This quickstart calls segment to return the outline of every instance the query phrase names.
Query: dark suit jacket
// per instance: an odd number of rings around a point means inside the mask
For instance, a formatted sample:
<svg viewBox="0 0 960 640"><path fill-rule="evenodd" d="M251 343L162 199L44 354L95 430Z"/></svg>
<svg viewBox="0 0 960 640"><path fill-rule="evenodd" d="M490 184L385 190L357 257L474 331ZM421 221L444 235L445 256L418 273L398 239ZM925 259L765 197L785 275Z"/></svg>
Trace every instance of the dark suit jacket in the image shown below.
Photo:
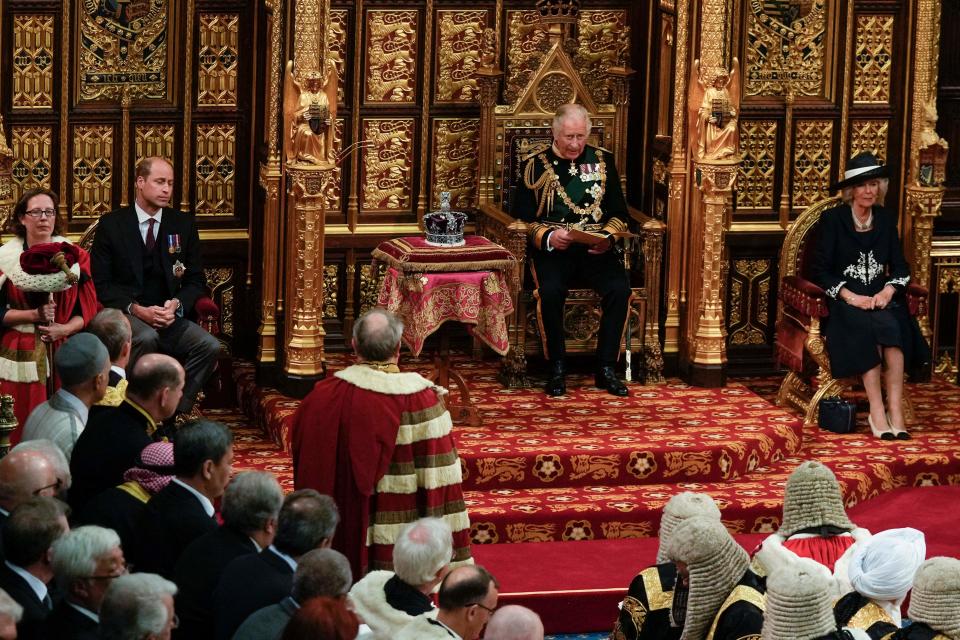
<svg viewBox="0 0 960 640"><path fill-rule="evenodd" d="M65 600L61 600L55 606L50 616L47 620L47 635L49 639L64 640L98 640L98 624L69 605Z"/></svg>
<svg viewBox="0 0 960 640"><path fill-rule="evenodd" d="M50 614L50 610L46 607L26 581L20 576L7 567L5 563L0 563L0 587L11 597L23 607L23 614L21 620L17 625L17 637L21 640L36 640L46 638L46 621Z"/></svg>
<svg viewBox="0 0 960 640"><path fill-rule="evenodd" d="M138 302L143 290L142 238L135 209L133 205L103 215L99 220L91 253L91 268L98 299L105 306L125 310L130 303ZM205 276L203 271L198 230L193 216L166 207L162 212L162 219L156 239L160 250L162 267L170 298L176 297L180 300L185 317L189 314L198 296L205 292ZM181 250L179 254L168 253L168 237L179 233ZM180 279L174 277L173 266L178 259L187 269Z"/></svg>
<svg viewBox="0 0 960 640"><path fill-rule="evenodd" d="M138 463L141 450L153 441L147 434L149 420L128 402L124 401L118 407L104 407L91 415L87 425L75 445L70 462L73 483L69 491L69 503L75 512L81 511L86 502L99 493L122 483L124 472Z"/></svg>
<svg viewBox="0 0 960 640"><path fill-rule="evenodd" d="M266 606L278 603L291 593L294 571L284 559L268 548L259 554L242 556L234 560L226 567L214 592L214 608L216 623L216 640L230 640L237 629L252 613Z"/></svg>
<svg viewBox="0 0 960 640"><path fill-rule="evenodd" d="M81 511L72 513L74 526L89 525L96 525L114 530L120 537L122 548L131 554L135 553L137 546L139 522L146 504L136 497L118 487L112 487L87 500Z"/></svg>
<svg viewBox="0 0 960 640"><path fill-rule="evenodd" d="M139 537L138 550L135 561L138 571L157 573L169 579L172 578L174 567L180 556L189 544L204 534L216 529L218 525L213 517L207 515L197 497L176 482L171 482L148 502L143 511L138 528Z"/></svg>
<svg viewBox="0 0 960 640"><path fill-rule="evenodd" d="M203 535L192 542L185 550L174 567L173 578L179 589L176 598L176 611L181 623L172 636L178 640L207 640L213 636L215 629L213 614L213 593L226 566L237 557L256 553L256 546L248 536L228 526L221 527Z"/></svg>

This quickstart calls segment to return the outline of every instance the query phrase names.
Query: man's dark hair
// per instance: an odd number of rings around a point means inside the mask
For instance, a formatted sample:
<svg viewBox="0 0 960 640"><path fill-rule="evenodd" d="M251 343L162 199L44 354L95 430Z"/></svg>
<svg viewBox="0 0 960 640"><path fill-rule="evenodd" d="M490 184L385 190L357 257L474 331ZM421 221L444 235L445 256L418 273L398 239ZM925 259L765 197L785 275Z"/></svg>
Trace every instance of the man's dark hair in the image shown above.
<svg viewBox="0 0 960 640"><path fill-rule="evenodd" d="M122 311L114 308L105 308L96 314L89 324L87 330L98 338L106 346L110 362L116 362L120 355L126 343L131 340L131 328Z"/></svg>
<svg viewBox="0 0 960 640"><path fill-rule="evenodd" d="M153 164L156 162L164 162L172 167L172 163L164 158L156 157L148 157L140 160L135 167L135 178L142 178L147 179L151 175Z"/></svg>
<svg viewBox="0 0 960 640"><path fill-rule="evenodd" d="M308 600L315 597L326 597L335 598L345 595L352 585L352 572L348 559L341 553L332 549L327 548L310 550L298 559L296 571L294 577L291 595L299 603L304 603Z"/></svg>
<svg viewBox="0 0 960 640"><path fill-rule="evenodd" d="M141 399L147 399L162 388L175 388L180 382L181 374L175 360L160 359L156 361L152 361L140 358L134 366L132 371L128 373L128 380L127 393Z"/></svg>
<svg viewBox="0 0 960 640"><path fill-rule="evenodd" d="M340 518L338 509L333 499L312 489L302 489L287 495L280 511L276 536L273 543L276 548L286 554L296 558L316 548L325 540L333 537Z"/></svg>
<svg viewBox="0 0 960 640"><path fill-rule="evenodd" d="M439 591L438 600L439 608L447 610L453 610L480 603L487 597L491 582L498 589L499 585L495 578L483 567L479 565L471 567L464 567L461 571L472 571L471 575L461 578L457 575L454 581L447 580L454 572L449 573L442 583Z"/></svg>
<svg viewBox="0 0 960 640"><path fill-rule="evenodd" d="M183 425L174 436L174 465L175 475L181 477L193 477L201 471L203 464L208 459L218 464L233 443L233 435L229 428L219 423L208 420L200 419Z"/></svg>
<svg viewBox="0 0 960 640"><path fill-rule="evenodd" d="M67 505L51 497L32 497L19 505L13 510L4 525L3 536L3 551L6 560L17 566L26 567L42 559L44 555L54 542L66 532L59 520L61 516L67 517L69 510Z"/></svg>

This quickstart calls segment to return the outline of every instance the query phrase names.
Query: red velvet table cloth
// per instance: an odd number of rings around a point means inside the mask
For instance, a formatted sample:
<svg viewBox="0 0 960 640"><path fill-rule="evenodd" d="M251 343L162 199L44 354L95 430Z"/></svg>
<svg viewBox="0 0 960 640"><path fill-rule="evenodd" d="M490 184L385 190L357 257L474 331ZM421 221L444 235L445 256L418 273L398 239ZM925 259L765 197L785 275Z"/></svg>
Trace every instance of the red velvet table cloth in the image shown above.
<svg viewBox="0 0 960 640"><path fill-rule="evenodd" d="M419 355L426 339L449 320L464 323L469 331L501 356L509 350L507 319L514 309L504 267L514 268L512 254L481 236L468 236L466 245L455 250L444 247L428 247L421 238L400 238L382 243L374 253L375 258L385 261L389 265L379 292L378 304L401 317L405 323L403 339L414 355ZM461 270L449 271L450 263L454 263Z"/></svg>

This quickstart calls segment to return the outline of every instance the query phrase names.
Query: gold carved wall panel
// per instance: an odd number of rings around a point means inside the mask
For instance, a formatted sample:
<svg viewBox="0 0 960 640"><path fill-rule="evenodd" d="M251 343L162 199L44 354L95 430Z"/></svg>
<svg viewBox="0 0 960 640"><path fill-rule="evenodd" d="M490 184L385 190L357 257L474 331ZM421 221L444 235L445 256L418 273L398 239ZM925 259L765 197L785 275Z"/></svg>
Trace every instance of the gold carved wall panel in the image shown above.
<svg viewBox="0 0 960 640"><path fill-rule="evenodd" d="M766 258L733 259L730 287L728 325L729 345L734 346L761 345L766 343L770 325L769 300L771 277L772 259Z"/></svg>
<svg viewBox="0 0 960 640"><path fill-rule="evenodd" d="M54 41L54 15L14 15L13 26L12 71L13 75L11 104L14 109L49 109L53 107L54 59L56 52Z"/></svg>
<svg viewBox="0 0 960 640"><path fill-rule="evenodd" d="M233 268L227 267L213 267L204 269L207 285L215 302L219 304L221 311L221 332L231 338L234 333L234 287L232 283L234 272Z"/></svg>
<svg viewBox="0 0 960 640"><path fill-rule="evenodd" d="M74 125L73 130L73 179L72 218L93 218L112 209L112 182L114 166L113 156L114 140L114 127L110 125Z"/></svg>
<svg viewBox="0 0 960 640"><path fill-rule="evenodd" d="M540 28L539 13L533 10L512 10L506 12L507 33L505 42L506 50L506 71L504 91L505 102L514 103L519 97L521 92L542 61L548 47L547 32Z"/></svg>
<svg viewBox="0 0 960 640"><path fill-rule="evenodd" d="M77 57L80 101L89 101L118 98L124 85L134 96L153 99L166 99L169 87L167 77L170 67L167 57L168 42L176 42L172 28L175 0L141 0L137 2L101 2L97 0L81 0L77 2L78 50Z"/></svg>
<svg viewBox="0 0 960 640"><path fill-rule="evenodd" d="M365 100L369 103L415 103L416 75L418 48L419 13L414 10L393 11L383 10L369 10L367 14L367 31Z"/></svg>
<svg viewBox="0 0 960 640"><path fill-rule="evenodd" d="M437 81L435 87L435 101L439 103L475 102L479 93L475 73L479 60L482 34L488 23L489 10L441 10L436 13L439 26L439 45L436 52Z"/></svg>
<svg viewBox="0 0 960 640"><path fill-rule="evenodd" d="M199 108L220 107L235 107L237 103L237 92L239 49L239 13L199 13L199 39L197 87L197 104Z"/></svg>
<svg viewBox="0 0 960 640"><path fill-rule="evenodd" d="M337 164L333 170L331 179L326 186L326 207L328 212L340 211L341 206L342 168L342 164ZM334 132L334 149L339 153L342 148L342 144L345 122L343 118L338 118L335 125Z"/></svg>
<svg viewBox="0 0 960 640"><path fill-rule="evenodd" d="M852 129L851 146L849 157L853 157L861 152L868 151L876 155L881 162L886 163L888 156L888 144L889 122L885 120L852 120Z"/></svg>
<svg viewBox="0 0 960 640"><path fill-rule="evenodd" d="M858 15L856 29L856 53L854 59L854 86L853 98L855 103L888 103L890 99L891 67L893 43L894 17L890 15Z"/></svg>
<svg viewBox="0 0 960 640"><path fill-rule="evenodd" d="M629 63L630 31L627 25L626 10L585 10L580 13L578 21L579 32L578 34L579 46L574 58L574 62L587 88L597 103L610 102L610 89L607 82L607 69L613 66Z"/></svg>
<svg viewBox="0 0 960 640"><path fill-rule="evenodd" d="M339 264L325 264L323 272L323 319L336 319L338 315Z"/></svg>
<svg viewBox="0 0 960 640"><path fill-rule="evenodd" d="M346 70L347 60L352 56L348 51L349 18L347 9L331 10L328 46L328 53L330 62L336 71L338 82L338 102L345 103Z"/></svg>
<svg viewBox="0 0 960 640"><path fill-rule="evenodd" d="M360 307L358 316L377 305L379 291L386 269L386 264L382 262L373 265L368 262L360 266Z"/></svg>
<svg viewBox="0 0 960 640"><path fill-rule="evenodd" d="M410 211L412 207L412 190L414 123L414 118L401 118L397 119L364 119L362 139L373 143L371 148L364 150L362 166L361 208L368 211Z"/></svg>
<svg viewBox="0 0 960 640"><path fill-rule="evenodd" d="M12 167L13 187L13 198L17 201L23 192L35 187L51 188L52 160L52 128L47 126L13 126L11 130L11 148L14 160Z"/></svg>
<svg viewBox="0 0 960 640"><path fill-rule="evenodd" d="M748 0L745 9L746 17L744 94L748 96L785 95L788 81L796 95L817 96L824 94L827 0L805 0L801 2L758 0Z"/></svg>
<svg viewBox="0 0 960 640"><path fill-rule="evenodd" d="M794 210L801 209L829 196L829 186L831 182L831 157L834 123L829 120L797 120L794 136L792 205Z"/></svg>
<svg viewBox="0 0 960 640"><path fill-rule="evenodd" d="M167 159L174 167L175 131L175 126L171 124L151 124L149 125L136 125L135 130L136 145L135 150L135 164L146 157L161 157Z"/></svg>
<svg viewBox="0 0 960 640"><path fill-rule="evenodd" d="M442 118L434 120L433 153L434 160L433 187L431 198L431 208L436 209L439 205L439 194L447 190L451 195L450 205L455 209L463 210L477 207L476 188L476 177L478 169L479 131L479 119L464 119Z"/></svg>
<svg viewBox="0 0 960 640"><path fill-rule="evenodd" d="M774 120L739 120L740 140L740 151L742 158L738 183L738 208L772 210L774 206L774 182L777 164L776 152L777 148L778 122Z"/></svg>
<svg viewBox="0 0 960 640"><path fill-rule="evenodd" d="M196 164L195 171L196 183L195 214L200 215L233 215L235 198L236 144L236 124L198 124L196 131Z"/></svg>

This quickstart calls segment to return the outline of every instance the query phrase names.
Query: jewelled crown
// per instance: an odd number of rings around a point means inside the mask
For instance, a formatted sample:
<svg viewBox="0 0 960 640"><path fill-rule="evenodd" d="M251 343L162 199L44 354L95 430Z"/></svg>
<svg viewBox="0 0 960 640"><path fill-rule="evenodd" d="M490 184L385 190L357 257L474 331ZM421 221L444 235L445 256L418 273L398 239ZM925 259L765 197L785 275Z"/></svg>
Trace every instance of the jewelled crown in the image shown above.
<svg viewBox="0 0 960 640"><path fill-rule="evenodd" d="M440 192L440 210L428 213L424 217L424 224L426 232L426 243L435 246L460 246L465 244L463 232L467 217L464 212L450 210L450 192Z"/></svg>
<svg viewBox="0 0 960 640"><path fill-rule="evenodd" d="M540 13L542 21L554 23L576 22L580 7L580 0L537 0L536 5L536 9Z"/></svg>

